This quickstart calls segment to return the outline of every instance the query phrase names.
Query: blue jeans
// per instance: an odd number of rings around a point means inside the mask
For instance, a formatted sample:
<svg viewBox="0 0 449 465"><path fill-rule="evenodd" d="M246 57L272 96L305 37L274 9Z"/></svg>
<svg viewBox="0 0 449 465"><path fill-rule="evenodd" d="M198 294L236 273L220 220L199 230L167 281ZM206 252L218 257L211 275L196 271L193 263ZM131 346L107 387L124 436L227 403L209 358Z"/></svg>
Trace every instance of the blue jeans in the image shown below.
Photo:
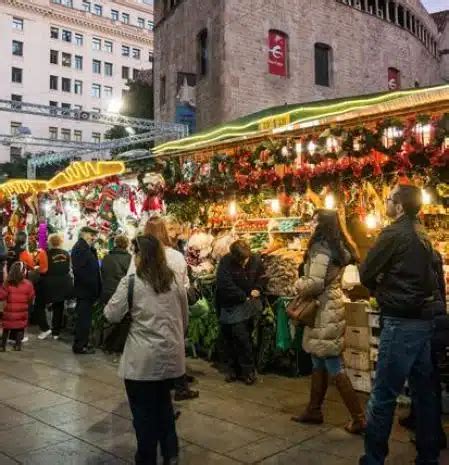
<svg viewBox="0 0 449 465"><path fill-rule="evenodd" d="M432 366L430 344L433 331L433 324L429 321L388 317L384 319L384 326L381 334L376 375L373 388L367 409L367 426L365 438L365 456L360 459L360 465L383 465L388 454L388 442L391 431L397 398L401 393L407 378L416 403L417 421L416 433L417 465L437 465L439 454L436 426L437 405L435 392L432 388L433 367Z"/></svg>
<svg viewBox="0 0 449 465"><path fill-rule="evenodd" d="M323 358L312 355L312 359L313 369L321 371L327 371L331 377L336 376L343 371L343 366L341 357L338 356L334 357L329 357Z"/></svg>

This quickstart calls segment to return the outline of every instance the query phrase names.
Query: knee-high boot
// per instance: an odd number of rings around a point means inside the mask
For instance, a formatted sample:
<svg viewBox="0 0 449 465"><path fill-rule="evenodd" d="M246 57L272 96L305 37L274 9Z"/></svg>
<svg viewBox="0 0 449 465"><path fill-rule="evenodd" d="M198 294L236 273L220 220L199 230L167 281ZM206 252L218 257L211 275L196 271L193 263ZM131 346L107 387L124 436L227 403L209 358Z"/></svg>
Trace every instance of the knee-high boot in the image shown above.
<svg viewBox="0 0 449 465"><path fill-rule="evenodd" d="M339 373L335 378L336 386L345 405L349 411L352 419L346 427L345 426L346 431L352 434L359 434L363 433L366 427L366 423L365 414L363 410L359 399L354 389L353 389L351 381L345 373Z"/></svg>
<svg viewBox="0 0 449 465"><path fill-rule="evenodd" d="M304 412L300 416L292 417L293 421L301 423L316 424L322 424L324 420L322 412L322 407L326 394L328 386L328 375L327 371L317 370L312 372L311 382L310 401Z"/></svg>

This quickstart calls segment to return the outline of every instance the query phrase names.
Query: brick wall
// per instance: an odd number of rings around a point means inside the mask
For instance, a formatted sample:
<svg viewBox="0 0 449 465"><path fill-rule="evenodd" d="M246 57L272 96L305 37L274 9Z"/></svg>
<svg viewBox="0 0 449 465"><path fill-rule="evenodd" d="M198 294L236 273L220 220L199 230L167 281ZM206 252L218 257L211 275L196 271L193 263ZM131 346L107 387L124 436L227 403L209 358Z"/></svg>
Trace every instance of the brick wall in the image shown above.
<svg viewBox="0 0 449 465"><path fill-rule="evenodd" d="M156 54L155 77L161 71L167 75L168 103L156 115L162 119L174 120L174 94L176 90L176 71L187 67L195 73L195 36L206 24L214 39L210 41L212 58L210 74L201 81L197 87L198 129L204 128L272 106L355 95L387 90L387 71L390 66L400 70L402 87L413 87L416 80L423 87L441 82L438 60L410 33L392 24L332 0L185 0L156 30ZM283 78L268 74L267 55L267 38L269 29L277 29L289 34L289 78ZM331 45L333 56L331 87L316 86L314 78L314 45L317 41ZM407 4L436 37L436 28L417 0L407 0Z"/></svg>

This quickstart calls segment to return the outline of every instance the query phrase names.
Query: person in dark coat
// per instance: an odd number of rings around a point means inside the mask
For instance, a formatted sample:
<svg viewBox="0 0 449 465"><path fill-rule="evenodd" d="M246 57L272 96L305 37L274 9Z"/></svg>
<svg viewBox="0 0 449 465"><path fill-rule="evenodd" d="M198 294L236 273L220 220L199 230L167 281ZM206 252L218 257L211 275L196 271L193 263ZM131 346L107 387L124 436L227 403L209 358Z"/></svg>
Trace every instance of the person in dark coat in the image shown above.
<svg viewBox="0 0 449 465"><path fill-rule="evenodd" d="M115 292L122 278L127 274L131 261L131 256L128 250L130 243L127 237L123 235L117 235L114 240L114 247L109 254L105 256L102 262L101 272L102 280L102 289L101 302L106 305Z"/></svg>
<svg viewBox="0 0 449 465"><path fill-rule="evenodd" d="M101 303L106 305L114 294L122 278L126 276L128 272L132 258L128 251L129 245L129 239L123 235L119 235L115 237L113 250L109 254L104 257L101 270L102 280L102 288ZM124 348L128 332L129 326L126 321L115 324L105 339L103 347L106 352L115 353L122 353Z"/></svg>
<svg viewBox="0 0 449 465"><path fill-rule="evenodd" d="M63 238L57 234L51 234L48 239L48 250L47 254L48 262L48 270L42 280L42 284L45 302L46 305L51 305L52 313L52 318L51 333L54 339L59 339L60 332L62 328L65 301L73 296L73 280L71 274L71 262L69 253L62 248L63 244ZM50 328L45 314L45 319L43 323L45 327L40 329L43 331L50 331Z"/></svg>
<svg viewBox="0 0 449 465"><path fill-rule="evenodd" d="M74 279L74 292L77 299L76 310L77 318L75 328L75 336L73 346L73 352L76 354L91 354L95 352L94 349L88 346L89 336L91 326L93 305L101 295L101 276L97 253L93 245L98 234L96 230L87 226L81 229L79 240L73 247L71 256Z"/></svg>
<svg viewBox="0 0 449 465"><path fill-rule="evenodd" d="M225 382L233 382L239 378L249 385L254 384L256 380L255 367L251 337L254 317L257 311L262 310L261 295L265 284L263 264L260 257L252 254L247 243L239 240L233 243L230 248L230 253L222 258L218 266L216 288L216 304L222 331L225 342L225 347L228 363L228 374Z"/></svg>

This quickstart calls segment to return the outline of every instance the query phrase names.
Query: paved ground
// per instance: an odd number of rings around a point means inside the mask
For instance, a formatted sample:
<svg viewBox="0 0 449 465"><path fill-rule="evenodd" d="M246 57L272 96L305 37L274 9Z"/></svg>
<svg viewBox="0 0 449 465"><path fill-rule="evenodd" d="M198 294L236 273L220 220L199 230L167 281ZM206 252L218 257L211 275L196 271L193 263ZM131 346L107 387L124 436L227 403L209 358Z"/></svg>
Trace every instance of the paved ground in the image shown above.
<svg viewBox="0 0 449 465"><path fill-rule="evenodd" d="M33 335L21 353L9 351L0 355L0 465L22 464L33 465L116 465L132 463L135 446L134 435L123 387L116 375L116 366L111 358L102 354L75 357L67 344L61 341L37 341ZM303 379L292 379L264 375L257 386L247 387L239 384L225 385L220 374L203 361L190 360L189 365L199 381L200 399L181 404L182 414L178 422L178 430L181 440L183 465L233 465L244 464L283 465L342 465L355 464L362 449L362 440L347 434L340 428L348 417L334 389L330 390L325 410L326 424L321 427L307 427L295 425L289 421L290 414L298 412L307 399L308 381ZM396 426L391 443L391 455L389 464L400 465L411 463L414 451L406 433ZM449 464L449 457L443 457L442 464Z"/></svg>

